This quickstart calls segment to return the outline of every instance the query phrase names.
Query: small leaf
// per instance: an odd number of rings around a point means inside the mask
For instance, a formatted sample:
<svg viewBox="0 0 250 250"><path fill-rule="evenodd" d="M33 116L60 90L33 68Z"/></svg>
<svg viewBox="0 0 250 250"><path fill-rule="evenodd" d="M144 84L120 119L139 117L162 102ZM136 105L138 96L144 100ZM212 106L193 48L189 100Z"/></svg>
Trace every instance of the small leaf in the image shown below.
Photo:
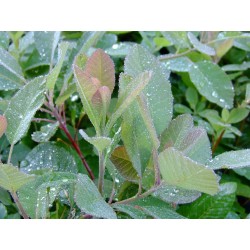
<svg viewBox="0 0 250 250"><path fill-rule="evenodd" d="M114 64L111 58L101 49L97 49L88 60L85 66L85 74L91 77L92 78L96 78L100 82L101 86L106 86L110 89L110 93L112 93L114 88L115 82L115 73Z"/></svg>
<svg viewBox="0 0 250 250"><path fill-rule="evenodd" d="M235 201L235 194L237 186L236 183L230 182L229 183L225 183L220 186L220 191L214 196L212 196L204 194L198 199L196 201L189 205L183 205L178 211L178 212L187 217L191 219L193 218L196 219L221 219L225 218L227 214L231 211L233 204Z"/></svg>
<svg viewBox="0 0 250 250"><path fill-rule="evenodd" d="M24 185L29 182L33 180L34 178L35 177L31 176L19 171L18 168L15 167L11 165L3 164L0 163L0 186L5 189L11 192L15 192L19 189Z"/></svg>
<svg viewBox="0 0 250 250"><path fill-rule="evenodd" d="M102 151L110 146L112 141L111 140L110 138L102 136L98 137L99 136L93 137L89 137L82 129L80 130L79 131L79 132L83 138L91 144L94 145L99 152L103 152Z"/></svg>
<svg viewBox="0 0 250 250"><path fill-rule="evenodd" d="M163 63L167 68L169 70L177 72L189 72L193 64L193 62L187 57L180 57L178 58L168 59L167 61Z"/></svg>
<svg viewBox="0 0 250 250"><path fill-rule="evenodd" d="M123 58L127 56L131 49L136 43L130 42L122 42L114 44L113 43L112 47L105 50L107 54L108 54L113 57Z"/></svg>
<svg viewBox="0 0 250 250"><path fill-rule="evenodd" d="M132 181L137 181L139 177L132 164L132 162L131 162L124 146L118 146L113 152L110 159L121 175L126 179Z"/></svg>
<svg viewBox="0 0 250 250"><path fill-rule="evenodd" d="M250 84L247 84L246 87L246 92L245 99L247 103L250 103Z"/></svg>
<svg viewBox="0 0 250 250"><path fill-rule="evenodd" d="M5 116L0 115L0 139L5 132L7 128L7 120Z"/></svg>
<svg viewBox="0 0 250 250"><path fill-rule="evenodd" d="M186 92L185 95L186 98L190 106L194 111L195 109L195 108L198 102L198 94L196 90L194 88L190 87L189 87Z"/></svg>
<svg viewBox="0 0 250 250"><path fill-rule="evenodd" d="M228 76L223 72L219 66L209 61L201 61L194 64L191 68L189 73L192 81L201 95L205 96L208 100L220 106L220 107L229 109L233 106L234 92L233 86Z"/></svg>
<svg viewBox="0 0 250 250"><path fill-rule="evenodd" d="M208 46L209 45L202 44L196 37L193 33L189 32L188 33L188 37L190 42L191 42L194 47L195 48L202 53L213 56L216 54L214 49L213 48Z"/></svg>
<svg viewBox="0 0 250 250"><path fill-rule="evenodd" d="M184 156L181 152L178 151L173 148L168 148L159 154L159 162L160 170L164 180L167 184L172 185L186 189L195 190L213 195L218 191L218 187L217 178L214 172L207 168L203 165L193 161L189 158Z"/></svg>
<svg viewBox="0 0 250 250"><path fill-rule="evenodd" d="M192 114L191 108L190 110L187 106L180 104L174 104L174 109L177 113L184 114Z"/></svg>
<svg viewBox="0 0 250 250"><path fill-rule="evenodd" d="M230 168L228 169L240 168L250 166L250 149L244 149L246 150L241 150L226 152L221 154L217 156L209 163L209 167L212 169L217 170L215 169Z"/></svg>
<svg viewBox="0 0 250 250"><path fill-rule="evenodd" d="M223 121L226 122L227 122L228 119L230 115L230 112L228 110L224 108L222 111L221 116Z"/></svg>
<svg viewBox="0 0 250 250"><path fill-rule="evenodd" d="M0 90L5 90L18 89L23 86L26 82L23 75L22 70L20 66L16 60L4 49L0 46Z"/></svg>
<svg viewBox="0 0 250 250"><path fill-rule="evenodd" d="M37 110L41 107L45 99L44 93L45 91L45 77L39 77L33 79L26 85L16 93L16 95L12 98L6 111L5 110L5 115L8 121L8 125L6 135L10 143L14 144L22 138L26 133L30 125L32 119Z"/></svg>
<svg viewBox="0 0 250 250"><path fill-rule="evenodd" d="M86 175L78 174L77 185L76 183L75 200L77 205L84 213L92 215L101 218L115 219L116 215L112 208L104 201L101 195L95 185Z"/></svg>
<svg viewBox="0 0 250 250"><path fill-rule="evenodd" d="M248 116L249 112L249 110L245 108L235 108L230 111L229 119L228 117L227 123L232 123L230 124L237 123L243 120Z"/></svg>
<svg viewBox="0 0 250 250"><path fill-rule="evenodd" d="M31 136L32 136L32 140L36 141L37 142L45 142L49 141L51 137L55 134L59 126L59 122L57 122L55 123L49 124L41 127L41 130L36 132L33 132Z"/></svg>
<svg viewBox="0 0 250 250"><path fill-rule="evenodd" d="M50 90L54 89L55 84L61 70L65 57L67 50L69 46L69 43L67 42L63 42L59 45L58 52L58 60L57 64L47 77L46 87Z"/></svg>

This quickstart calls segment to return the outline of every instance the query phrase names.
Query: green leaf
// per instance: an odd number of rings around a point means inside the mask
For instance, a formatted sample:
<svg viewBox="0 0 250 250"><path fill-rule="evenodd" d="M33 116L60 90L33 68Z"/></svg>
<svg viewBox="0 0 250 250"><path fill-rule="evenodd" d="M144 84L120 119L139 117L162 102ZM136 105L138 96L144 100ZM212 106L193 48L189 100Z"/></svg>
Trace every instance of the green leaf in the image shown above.
<svg viewBox="0 0 250 250"><path fill-rule="evenodd" d="M127 204L115 204L115 202L112 206L115 210L128 214L131 218L138 219L147 219L148 215L146 214L142 211L138 209L131 205Z"/></svg>
<svg viewBox="0 0 250 250"><path fill-rule="evenodd" d="M67 49L68 51L69 43L67 42L63 42L59 45L58 52L58 60L57 64L47 77L46 85L49 90L55 89L54 88L54 87L60 72L66 55Z"/></svg>
<svg viewBox="0 0 250 250"><path fill-rule="evenodd" d="M193 190L189 190L175 186L165 184L167 183L162 183L156 191L152 194L153 196L166 202L177 204L183 204L192 202L195 200L200 197L201 193L198 191Z"/></svg>
<svg viewBox="0 0 250 250"><path fill-rule="evenodd" d="M8 49L10 40L8 33L6 32L1 31L0 34L0 47L4 48L6 50Z"/></svg>
<svg viewBox="0 0 250 250"><path fill-rule="evenodd" d="M151 216L156 219L183 219L184 217L179 214L175 211L171 207L170 205L160 200L153 197L145 197L147 198L140 199L131 203L131 206L132 205L138 209L142 210L145 213Z"/></svg>
<svg viewBox="0 0 250 250"><path fill-rule="evenodd" d="M0 115L0 139L5 132L7 128L7 120L5 116Z"/></svg>
<svg viewBox="0 0 250 250"><path fill-rule="evenodd" d="M0 204L0 219L4 219L7 214L7 210L5 206L1 203Z"/></svg>
<svg viewBox="0 0 250 250"><path fill-rule="evenodd" d="M8 205L12 205L12 203L13 203L10 195L8 191L0 187L0 201L3 205L8 206Z"/></svg>
<svg viewBox="0 0 250 250"><path fill-rule="evenodd" d="M243 176L249 180L250 180L250 165L247 167L234 169L234 173L235 172L240 175Z"/></svg>
<svg viewBox="0 0 250 250"><path fill-rule="evenodd" d="M19 200L25 210L31 219L38 218L45 218L48 216L49 210L57 196L60 196L60 190L64 190L68 191L69 185L75 185L76 179L76 175L68 173L63 173L57 172L59 173L49 173L36 177L36 179L21 188L18 192Z"/></svg>
<svg viewBox="0 0 250 250"><path fill-rule="evenodd" d="M135 79L131 80L125 89L121 91L125 94L120 96L119 96L116 108L108 122L106 126L106 133L108 133L118 119L130 106L135 100L137 97L147 85L149 82L151 78L151 73L149 72L145 72L140 74ZM120 88L121 86L121 81L120 83Z"/></svg>
<svg viewBox="0 0 250 250"><path fill-rule="evenodd" d="M10 55L6 50L1 47L0 48L0 90L5 90L18 89L23 86L26 82L23 75L22 70L15 58Z"/></svg>
<svg viewBox="0 0 250 250"><path fill-rule="evenodd" d="M15 192L28 182L32 181L34 177L19 171L18 168L15 167L11 165L3 164L0 163L0 186L5 189L11 192Z"/></svg>
<svg viewBox="0 0 250 250"><path fill-rule="evenodd" d="M220 187L220 192L214 196L207 195L205 194L197 200L191 204L189 205L184 205L177 211L180 213L185 216L189 218L202 219L222 219L226 217L228 213L229 212L230 212L232 207L235 200L235 194L237 186L236 183L231 182L223 184Z"/></svg>
<svg viewBox="0 0 250 250"><path fill-rule="evenodd" d="M212 169L216 170L217 169L230 168L228 169L240 168L250 166L250 149L246 149L244 150L239 150L235 151L225 152L217 156L209 163L209 167Z"/></svg>
<svg viewBox="0 0 250 250"><path fill-rule="evenodd" d="M230 111L229 119L228 117L227 123L232 123L230 124L237 123L243 120L248 116L249 112L249 110L245 108L235 108Z"/></svg>
<svg viewBox="0 0 250 250"><path fill-rule="evenodd" d="M57 123L53 123L43 126L42 126L40 131L33 132L31 136L33 141L40 142L45 142L49 141L51 137L55 134L59 126L59 122L55 122Z"/></svg>
<svg viewBox="0 0 250 250"><path fill-rule="evenodd" d="M113 57L123 58L127 56L131 49L135 44L136 43L130 42L121 42L119 43L113 44L112 47L105 50L107 54L108 54Z"/></svg>
<svg viewBox="0 0 250 250"><path fill-rule="evenodd" d="M174 104L174 110L178 113L183 114L187 114L185 113L190 114L192 113L191 108L190 110L187 106L180 104Z"/></svg>
<svg viewBox="0 0 250 250"><path fill-rule="evenodd" d="M170 31L164 31L166 32L161 32L164 37L173 44L179 49L184 48L190 48L190 44L187 36L187 32L185 31L174 31L176 32Z"/></svg>
<svg viewBox="0 0 250 250"><path fill-rule="evenodd" d="M230 115L230 112L226 109L224 108L221 113L222 120L225 122L227 122L228 119Z"/></svg>
<svg viewBox="0 0 250 250"><path fill-rule="evenodd" d="M250 62L247 62L245 61L241 64L232 64L226 65L222 67L221 66L222 70L227 71L243 71L248 69L249 67L250 69Z"/></svg>
<svg viewBox="0 0 250 250"><path fill-rule="evenodd" d="M175 211L173 209L170 205L160 200L153 197L148 197L135 201L128 204L116 204L114 203L113 207L120 211L124 212L129 214L132 218L143 219L145 218L145 214L155 219L183 219L184 217L179 214Z"/></svg>
<svg viewBox="0 0 250 250"><path fill-rule="evenodd" d="M77 185L76 183L75 200L77 205L84 213L92 215L101 218L115 219L116 215L112 208L104 201L101 195L98 191L98 190L94 184L86 175L78 174Z"/></svg>
<svg viewBox="0 0 250 250"><path fill-rule="evenodd" d="M192 109L195 110L196 106L198 102L198 94L196 90L194 88L190 87L186 90L185 96L187 101Z"/></svg>
<svg viewBox="0 0 250 250"><path fill-rule="evenodd" d="M108 148L111 144L111 139L107 137L102 136L90 137L81 129L80 131L79 129L79 132L83 138L91 144L95 146L98 151L98 152L102 152L104 149Z"/></svg>
<svg viewBox="0 0 250 250"><path fill-rule="evenodd" d="M165 62L163 63L167 68L169 70L179 72L189 72L193 64L193 63L189 58L185 57L179 57L177 58L169 59Z"/></svg>
<svg viewBox="0 0 250 250"><path fill-rule="evenodd" d="M105 33L102 38L101 41L100 39L96 45L97 48L101 48L101 49L105 50L109 48L114 44L117 42L117 35L108 33Z"/></svg>
<svg viewBox="0 0 250 250"><path fill-rule="evenodd" d="M64 91L62 95L61 95L57 98L55 103L56 103L57 106L59 106L63 104L69 97L77 91L76 84L74 83L70 85L69 85L65 91Z"/></svg>
<svg viewBox="0 0 250 250"><path fill-rule="evenodd" d="M194 47L195 48L202 53L213 56L216 54L214 48L211 47L207 45L201 43L196 37L193 33L189 32L188 31L188 36L189 40Z"/></svg>
<svg viewBox="0 0 250 250"><path fill-rule="evenodd" d="M116 168L123 177L128 180L133 181L137 181L139 177L132 164L132 162L131 162L124 146L118 146L113 152L110 159Z"/></svg>
<svg viewBox="0 0 250 250"><path fill-rule="evenodd" d="M34 31L34 39L36 47L44 63L49 64L52 66L53 64L53 60L56 48L60 38L60 32L53 32L49 31L49 32L40 31L36 31L35 33Z"/></svg>
<svg viewBox="0 0 250 250"><path fill-rule="evenodd" d="M246 92L245 99L247 103L250 103L250 84L247 84L246 87Z"/></svg>
<svg viewBox="0 0 250 250"><path fill-rule="evenodd" d="M44 93L45 91L45 77L37 77L32 80L26 85L16 93L16 95L12 98L6 111L5 110L5 115L7 119L8 123L7 132L6 130L6 135L10 143L14 144L22 138L26 133L30 125L31 120L36 112L42 105L45 99Z"/></svg>
<svg viewBox="0 0 250 250"><path fill-rule="evenodd" d="M228 76L221 70L219 66L209 61L201 61L194 64L191 68L189 73L191 80L194 84L201 95L205 96L208 100L220 106L220 107L229 109L233 106L234 92L233 86Z"/></svg>
<svg viewBox="0 0 250 250"><path fill-rule="evenodd" d="M156 45L161 48L162 47L167 47L173 44L165 38L163 37L155 37L153 40Z"/></svg>
<svg viewBox="0 0 250 250"><path fill-rule="evenodd" d="M218 191L218 187L217 178L214 172L207 168L203 165L196 162L185 156L180 152L172 148L168 148L159 154L159 163L160 171L164 180L167 184L172 185L186 189L195 190L213 195Z"/></svg>
<svg viewBox="0 0 250 250"><path fill-rule="evenodd" d="M184 155L199 163L204 164L208 163L211 158L212 153L210 144L209 139L206 132L204 128L198 127L194 127L193 123L193 119L191 115L185 114L177 117L176 119L172 120L168 128L164 132L161 137L161 143L160 152L164 149L169 147L173 147L178 150L183 152Z"/></svg>
<svg viewBox="0 0 250 250"><path fill-rule="evenodd" d="M70 147L63 144L59 142L53 143L55 142L48 142L37 145L32 150L21 163L20 166L23 172L30 173L34 173L42 171L55 171L76 173L78 172L78 168L82 167L82 163L79 157L74 150Z"/></svg>
<svg viewBox="0 0 250 250"><path fill-rule="evenodd" d="M172 116L173 108L173 99L171 91L171 87L168 78L168 73L163 66L156 58L140 45L135 45L131 50L125 60L124 69L125 67L125 73L133 77L137 77L141 73L148 71L152 71L152 76L148 84L144 90L143 89L143 94L146 96L147 100L148 107L153 123L158 135L166 128L171 120Z"/></svg>

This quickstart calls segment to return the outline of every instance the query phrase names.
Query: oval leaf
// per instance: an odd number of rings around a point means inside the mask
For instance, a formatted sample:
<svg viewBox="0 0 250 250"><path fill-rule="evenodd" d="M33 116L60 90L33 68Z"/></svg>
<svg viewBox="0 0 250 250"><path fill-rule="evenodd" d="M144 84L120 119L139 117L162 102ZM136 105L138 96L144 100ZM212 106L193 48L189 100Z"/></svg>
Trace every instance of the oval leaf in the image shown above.
<svg viewBox="0 0 250 250"><path fill-rule="evenodd" d="M159 154L159 163L160 171L164 180L167 184L172 185L186 189L195 190L213 195L218 191L218 187L217 178L214 172L207 168L203 165L196 162L185 156L180 152L172 148L168 148Z"/></svg>

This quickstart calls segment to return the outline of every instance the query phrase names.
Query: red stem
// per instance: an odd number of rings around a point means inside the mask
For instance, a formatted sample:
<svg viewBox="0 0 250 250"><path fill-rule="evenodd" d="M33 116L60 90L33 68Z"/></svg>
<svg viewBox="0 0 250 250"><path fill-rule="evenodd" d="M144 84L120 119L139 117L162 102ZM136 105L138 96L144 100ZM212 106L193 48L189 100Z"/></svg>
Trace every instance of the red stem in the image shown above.
<svg viewBox="0 0 250 250"><path fill-rule="evenodd" d="M213 147L212 148L212 153L213 155L215 151L221 141L223 136L225 132L225 130L223 130L218 138L215 143Z"/></svg>

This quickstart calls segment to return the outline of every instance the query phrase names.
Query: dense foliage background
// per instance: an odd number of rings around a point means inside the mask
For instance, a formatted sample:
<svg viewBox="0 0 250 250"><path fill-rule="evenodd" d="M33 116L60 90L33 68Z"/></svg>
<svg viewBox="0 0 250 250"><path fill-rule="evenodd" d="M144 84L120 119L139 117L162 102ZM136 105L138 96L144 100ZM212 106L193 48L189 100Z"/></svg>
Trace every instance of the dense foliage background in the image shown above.
<svg viewBox="0 0 250 250"><path fill-rule="evenodd" d="M245 149L249 147L250 135L249 127L250 77L250 34L243 32L0 32L0 113L8 118L8 130L0 139L1 163L11 163L22 171L15 174L15 169L9 170L6 164L2 164L0 170L0 218L21 218L23 207L29 218L216 218L248 218L250 211L250 162L248 149L220 157L212 161L211 155L215 157L228 151ZM167 120L155 124L156 138L160 138L160 150L170 147L166 153L191 169L193 161L210 166L216 173L220 185L216 193L213 186L208 188L197 182L185 186L169 180L161 166L170 158L159 154L159 162L162 179L173 185L144 196L152 188L154 181L152 164L154 153L149 152L144 140L140 142L139 152L153 158L149 159L140 158L143 167L138 167L132 155L135 150L129 133L131 114L124 112L122 121L117 122L109 134L112 140L120 133L119 126L122 122L123 130L129 132L117 138L116 144L107 154L111 160L107 162L103 191L98 184L100 155L97 149L109 147L109 140L105 136L100 143L95 137L97 130L90 117L88 111L81 101L82 96L76 86L78 77L77 72L73 70L73 64L82 67L86 64L84 57L75 57L82 53L90 57L99 48L112 58L115 68L115 84L107 114L107 120L111 120L118 104L127 99L120 94L127 91L126 81L119 75L123 72L133 77L136 86L138 80L135 72L140 66L148 63L146 70L153 72L153 76L158 75L152 80L150 73L139 76L147 82L151 80L158 87L162 82L170 94L167 99L163 89L152 88L146 92L147 99L158 90L154 105L158 97L160 106L168 107L170 111L160 118ZM110 61L100 51L100 60ZM100 194L87 175L94 180L99 189ZM179 128L182 135L173 139ZM188 164L180 151L190 158ZM138 109L134 106L131 112L135 115ZM44 77L46 78L46 89L42 86ZM0 120L0 130L4 125L4 120ZM185 154L193 149L192 156ZM153 118L157 120L160 110ZM211 147L206 139L207 132ZM13 148L12 158L8 158ZM21 91L26 84L26 91ZM166 129L163 124L170 124ZM25 178L19 173L26 173ZM17 177L17 182L10 183ZM137 131L144 131L137 127ZM99 195L103 192L103 198Z"/></svg>

